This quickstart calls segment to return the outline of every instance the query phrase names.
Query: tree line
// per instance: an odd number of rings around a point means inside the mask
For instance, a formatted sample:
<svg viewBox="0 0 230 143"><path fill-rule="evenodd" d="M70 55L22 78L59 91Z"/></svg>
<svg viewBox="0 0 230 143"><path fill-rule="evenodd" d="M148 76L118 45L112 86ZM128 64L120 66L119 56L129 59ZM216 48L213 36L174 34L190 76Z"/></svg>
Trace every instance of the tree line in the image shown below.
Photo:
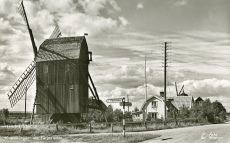
<svg viewBox="0 0 230 143"><path fill-rule="evenodd" d="M179 118L180 119L193 119L197 122L203 122L216 123L220 123L225 121L226 119L226 110L222 103L218 101L211 102L209 98L207 98L200 104L195 104L189 111L189 108L184 106L180 108L180 110L179 111L175 111L175 109L171 109L168 113L168 118L170 118L176 120Z"/></svg>
<svg viewBox="0 0 230 143"><path fill-rule="evenodd" d="M105 118L104 117L103 115L102 117L101 111L94 111L94 113L89 119L89 121L102 122L106 122L107 119L107 122L121 122L123 118L123 111L120 109L115 108L117 109L115 109L111 106L113 105L108 105L105 115ZM132 119L132 115L130 111L128 112L129 111L125 111L125 115L126 121L131 121ZM106 118L106 121L105 119Z"/></svg>
<svg viewBox="0 0 230 143"><path fill-rule="evenodd" d="M181 119L184 120L192 120L195 122L200 122L219 123L224 122L226 119L226 110L222 103L218 101L211 102L209 98L207 98L201 103L203 104L194 104L190 110L187 106L183 106L178 110L174 109L176 108L170 107L167 113L167 120L172 120L176 121ZM121 122L123 118L123 111L120 109L113 109L112 105L109 105L107 109L105 114L105 118L101 116L100 111L95 112L90 118L91 121L99 122L103 122L107 121L105 119L106 118L108 122ZM132 121L132 112L128 111L125 112L125 117L127 121ZM155 119L151 118L151 114L148 114L148 116L147 121L156 120L164 120L162 119ZM140 110L136 107L135 106L134 111L135 112Z"/></svg>

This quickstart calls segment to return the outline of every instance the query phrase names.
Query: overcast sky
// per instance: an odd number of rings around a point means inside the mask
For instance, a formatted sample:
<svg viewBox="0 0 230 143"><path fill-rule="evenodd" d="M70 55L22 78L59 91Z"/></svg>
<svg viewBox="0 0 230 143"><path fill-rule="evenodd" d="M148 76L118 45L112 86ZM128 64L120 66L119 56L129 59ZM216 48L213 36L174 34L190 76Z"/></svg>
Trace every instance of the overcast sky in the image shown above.
<svg viewBox="0 0 230 143"><path fill-rule="evenodd" d="M163 56L162 52L163 48L163 42L171 42L169 63L167 88L168 96L175 96L176 92L174 82L178 83L178 90L185 84L185 92L195 98L200 97L204 98L209 97L212 101L218 100L230 111L230 31L230 0L93 0L39 0L33 1L25 0L24 3L30 25L33 31L37 47L46 39L50 36L55 26L55 20L59 25L63 37L70 36L81 36L88 32L87 41L89 50L93 52L93 61L89 66L90 72L99 93L100 98L104 101L109 98L123 97L129 95L130 100L133 104L132 109L136 106L140 108L145 99L144 74L144 55L147 55L147 65L148 97L159 94L163 89L163 76L164 74L162 64ZM28 32L23 20L21 16L16 9L19 5L20 1L14 0L0 0L0 99L1 101L0 108L6 107L12 110L24 110L24 100L20 101L15 107L11 109L7 95L9 90L33 59L33 53ZM35 86L33 85L28 92L28 110L32 112L32 106L35 94ZM112 106L118 107L117 103Z"/></svg>

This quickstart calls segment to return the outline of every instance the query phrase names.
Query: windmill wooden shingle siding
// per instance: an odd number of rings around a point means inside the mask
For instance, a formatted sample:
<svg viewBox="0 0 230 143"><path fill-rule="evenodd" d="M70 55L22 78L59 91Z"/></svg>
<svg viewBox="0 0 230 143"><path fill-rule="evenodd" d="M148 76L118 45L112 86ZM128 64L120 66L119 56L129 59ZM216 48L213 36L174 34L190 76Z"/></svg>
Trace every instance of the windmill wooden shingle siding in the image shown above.
<svg viewBox="0 0 230 143"><path fill-rule="evenodd" d="M36 109L38 114L68 113L84 113L87 111L88 87L88 65L89 63L88 48L86 40L84 36L78 37L69 37L50 39L46 39L40 46L36 60L37 97L37 101L40 105Z"/></svg>

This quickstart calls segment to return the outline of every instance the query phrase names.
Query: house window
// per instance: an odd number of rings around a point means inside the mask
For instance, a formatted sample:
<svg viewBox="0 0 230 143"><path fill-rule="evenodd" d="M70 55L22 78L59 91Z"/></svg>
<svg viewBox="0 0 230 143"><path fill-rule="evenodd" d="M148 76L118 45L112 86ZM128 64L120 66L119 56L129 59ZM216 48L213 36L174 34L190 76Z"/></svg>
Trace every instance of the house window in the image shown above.
<svg viewBox="0 0 230 143"><path fill-rule="evenodd" d="M43 73L48 73L48 65L43 65Z"/></svg>
<svg viewBox="0 0 230 143"><path fill-rule="evenodd" d="M157 108L157 101L153 101L152 104L152 108Z"/></svg>
<svg viewBox="0 0 230 143"><path fill-rule="evenodd" d="M201 106L202 106L202 101L198 101L198 105Z"/></svg>
<svg viewBox="0 0 230 143"><path fill-rule="evenodd" d="M74 91L73 85L70 85L69 97L69 101L70 103L74 101L72 101L73 99L73 89Z"/></svg>
<svg viewBox="0 0 230 143"><path fill-rule="evenodd" d="M155 119L157 118L157 113L152 113L152 118Z"/></svg>
<svg viewBox="0 0 230 143"><path fill-rule="evenodd" d="M66 64L65 67L65 72L69 72L70 71L70 67L69 64Z"/></svg>

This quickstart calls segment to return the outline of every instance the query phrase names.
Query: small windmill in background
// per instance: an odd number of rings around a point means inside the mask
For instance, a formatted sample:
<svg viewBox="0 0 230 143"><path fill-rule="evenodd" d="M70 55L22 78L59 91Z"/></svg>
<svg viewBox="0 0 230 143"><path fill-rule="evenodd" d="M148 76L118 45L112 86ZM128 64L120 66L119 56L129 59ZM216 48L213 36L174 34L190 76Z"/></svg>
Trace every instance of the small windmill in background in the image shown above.
<svg viewBox="0 0 230 143"><path fill-rule="evenodd" d="M177 85L175 81L175 85L177 96L188 96L184 91L184 84L182 87L180 91L179 92L178 94Z"/></svg>

